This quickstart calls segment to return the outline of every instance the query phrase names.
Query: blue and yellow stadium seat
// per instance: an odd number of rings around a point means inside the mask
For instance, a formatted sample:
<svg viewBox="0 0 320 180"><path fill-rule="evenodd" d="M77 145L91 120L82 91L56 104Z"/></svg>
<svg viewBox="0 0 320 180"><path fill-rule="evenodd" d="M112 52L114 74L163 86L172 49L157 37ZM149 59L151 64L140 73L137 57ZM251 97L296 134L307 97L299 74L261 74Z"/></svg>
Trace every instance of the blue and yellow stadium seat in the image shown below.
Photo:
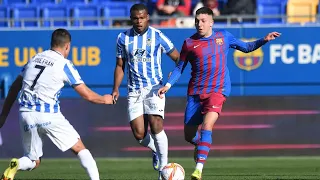
<svg viewBox="0 0 320 180"><path fill-rule="evenodd" d="M8 8L5 6L0 6L0 16L1 20L0 23L0 27L8 27L9 25L7 20L6 19L10 17L9 12L9 8Z"/></svg>
<svg viewBox="0 0 320 180"><path fill-rule="evenodd" d="M71 17L74 18L73 26L96 26L100 25L100 24L99 20L95 19L101 17L101 8L100 10L99 6L93 5L76 5L71 8ZM80 21L79 18L90 18L86 20L84 20ZM90 19L91 18L91 21Z"/></svg>
<svg viewBox="0 0 320 180"><path fill-rule="evenodd" d="M316 22L317 9L318 3L319 5L319 0L288 0L287 9L287 22L290 23L299 23ZM306 16L304 17L293 17L295 16Z"/></svg>
<svg viewBox="0 0 320 180"><path fill-rule="evenodd" d="M45 4L47 5L42 5L40 9L42 18L43 18L43 26L47 27L54 26L66 26L68 25L68 21L67 18L70 17L70 9L66 6L59 5L55 4ZM58 19L53 21L50 21L50 19L54 19L53 18ZM59 19L61 19L62 20L58 20Z"/></svg>
<svg viewBox="0 0 320 180"><path fill-rule="evenodd" d="M256 11L258 16L279 16L279 17L271 18L261 18L259 19L259 23L263 24L276 23L284 23L285 21L285 19L280 17L280 16L281 15L285 15L285 8L287 1L288 0L257 0L257 11Z"/></svg>
<svg viewBox="0 0 320 180"><path fill-rule="evenodd" d="M38 6L32 5L13 5L11 9L12 13L12 17L14 22L13 25L15 27L23 27L21 26L28 27L35 27L40 26L40 21L38 21L40 17L40 10Z"/></svg>

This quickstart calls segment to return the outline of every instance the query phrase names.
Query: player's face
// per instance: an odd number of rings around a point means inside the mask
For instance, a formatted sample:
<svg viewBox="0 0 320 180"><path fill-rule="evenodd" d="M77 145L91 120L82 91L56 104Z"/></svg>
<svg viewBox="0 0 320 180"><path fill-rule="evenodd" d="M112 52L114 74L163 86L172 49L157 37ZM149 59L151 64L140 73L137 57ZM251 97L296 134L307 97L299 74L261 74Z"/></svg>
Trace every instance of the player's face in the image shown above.
<svg viewBox="0 0 320 180"><path fill-rule="evenodd" d="M195 24L197 31L197 33L201 36L207 37L211 35L212 33L213 19L211 15L205 14L200 14L195 17Z"/></svg>
<svg viewBox="0 0 320 180"><path fill-rule="evenodd" d="M134 30L139 33L142 33L148 26L149 16L146 10L140 10L138 11L132 11L131 15L130 16L133 26Z"/></svg>

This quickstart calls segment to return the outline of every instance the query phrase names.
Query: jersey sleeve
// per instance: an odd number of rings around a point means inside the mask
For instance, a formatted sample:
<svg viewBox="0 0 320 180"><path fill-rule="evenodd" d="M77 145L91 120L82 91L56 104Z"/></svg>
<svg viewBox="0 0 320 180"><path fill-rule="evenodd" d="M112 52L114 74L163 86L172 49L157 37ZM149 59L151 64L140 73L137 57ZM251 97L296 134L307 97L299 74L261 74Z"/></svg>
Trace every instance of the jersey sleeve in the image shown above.
<svg viewBox="0 0 320 180"><path fill-rule="evenodd" d="M168 80L167 85L171 87L180 77L184 70L188 62L187 55L188 57L188 48L187 43L188 42L184 41L180 55L180 57L179 61L177 65L173 71L169 79Z"/></svg>
<svg viewBox="0 0 320 180"><path fill-rule="evenodd" d="M63 70L64 72L65 77L65 81L71 86L82 84L84 83L80 76L80 73L79 75L78 71L72 63L73 62L68 61L64 66Z"/></svg>
<svg viewBox="0 0 320 180"><path fill-rule="evenodd" d="M233 36L230 32L226 31L226 35L228 38L230 46L230 48L236 49L246 53L251 52L259 48L263 45L267 43L268 42L264 40L264 38L259 39L255 41L249 42L245 42L238 39Z"/></svg>
<svg viewBox="0 0 320 180"><path fill-rule="evenodd" d="M26 63L22 68L19 75L23 77L26 69L26 67L28 63Z"/></svg>
<svg viewBox="0 0 320 180"><path fill-rule="evenodd" d="M116 44L116 57L119 58L124 58L125 56L125 52L124 39L123 41L124 37L124 34L122 33L121 32L118 36Z"/></svg>
<svg viewBox="0 0 320 180"><path fill-rule="evenodd" d="M170 39L165 35L161 32L159 32L159 38L160 44L162 48L163 52L169 54L174 51L174 46Z"/></svg>
<svg viewBox="0 0 320 180"><path fill-rule="evenodd" d="M189 52L188 49L187 43L188 42L184 41L180 54L180 61L189 61L187 60L188 52Z"/></svg>
<svg viewBox="0 0 320 180"><path fill-rule="evenodd" d="M22 68L19 75L21 75L23 77L26 70L27 66L29 63L29 62L33 60L36 56L33 56Z"/></svg>

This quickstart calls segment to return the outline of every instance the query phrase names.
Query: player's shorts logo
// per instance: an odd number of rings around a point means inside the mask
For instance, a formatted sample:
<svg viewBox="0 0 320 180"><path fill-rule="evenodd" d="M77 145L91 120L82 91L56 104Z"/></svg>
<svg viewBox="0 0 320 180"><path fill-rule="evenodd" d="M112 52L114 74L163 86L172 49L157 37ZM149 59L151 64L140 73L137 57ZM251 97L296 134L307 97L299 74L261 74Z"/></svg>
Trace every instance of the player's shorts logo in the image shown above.
<svg viewBox="0 0 320 180"><path fill-rule="evenodd" d="M262 64L263 60L263 52L261 48L249 53L244 53L240 51L236 50L235 49L234 55L234 59L235 63L239 68L244 70L249 71L256 69ZM253 41L256 39L241 39L244 41Z"/></svg>

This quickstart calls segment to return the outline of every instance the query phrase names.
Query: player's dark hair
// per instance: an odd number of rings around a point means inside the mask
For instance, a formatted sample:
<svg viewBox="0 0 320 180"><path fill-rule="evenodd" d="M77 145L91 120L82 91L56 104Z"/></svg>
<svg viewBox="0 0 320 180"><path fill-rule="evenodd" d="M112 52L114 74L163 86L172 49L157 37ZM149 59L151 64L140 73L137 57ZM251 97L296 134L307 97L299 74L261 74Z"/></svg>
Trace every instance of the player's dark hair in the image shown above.
<svg viewBox="0 0 320 180"><path fill-rule="evenodd" d="M61 29L57 29L52 33L51 40L51 45L52 49L54 47L62 47L67 43L71 42L71 34L65 29L59 28Z"/></svg>
<svg viewBox="0 0 320 180"><path fill-rule="evenodd" d="M148 14L148 10L147 6L141 3L137 3L139 4L134 4L130 9L130 13L132 13L134 11L138 11L145 10Z"/></svg>
<svg viewBox="0 0 320 180"><path fill-rule="evenodd" d="M202 7L200 8L196 11L196 15L205 14L213 16L213 12L210 8L206 7Z"/></svg>

